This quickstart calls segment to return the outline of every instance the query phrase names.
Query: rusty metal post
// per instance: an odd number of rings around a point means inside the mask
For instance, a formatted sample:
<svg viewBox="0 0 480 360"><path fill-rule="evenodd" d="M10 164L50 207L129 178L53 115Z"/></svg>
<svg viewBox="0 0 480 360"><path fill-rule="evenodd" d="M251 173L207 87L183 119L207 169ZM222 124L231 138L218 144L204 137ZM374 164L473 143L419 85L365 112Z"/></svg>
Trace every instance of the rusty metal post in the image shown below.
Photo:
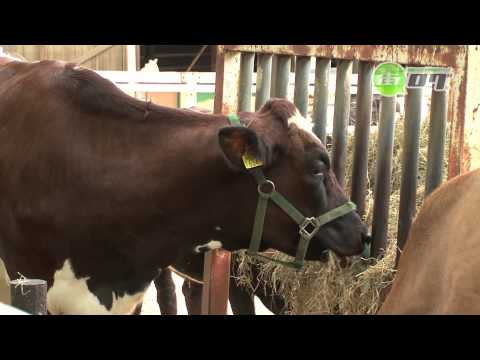
<svg viewBox="0 0 480 360"><path fill-rule="evenodd" d="M258 56L257 65L256 93L255 104L255 110L259 109L267 102L270 97L270 90L272 74L272 54L262 54Z"/></svg>
<svg viewBox="0 0 480 360"><path fill-rule="evenodd" d="M298 57L296 60L295 76L294 99L294 103L299 110L303 117L307 117L308 110L309 96L309 83L310 67L311 57Z"/></svg>
<svg viewBox="0 0 480 360"><path fill-rule="evenodd" d="M288 90L290 78L291 57L287 56L281 55L277 57L277 67L275 75L275 89L274 93L271 97L282 98L288 98Z"/></svg>
<svg viewBox="0 0 480 360"><path fill-rule="evenodd" d="M444 162L445 140L447 119L448 93L445 91L436 91L432 88L431 107L429 130L429 139L427 161L427 169L425 187L425 198L434 190L442 183Z"/></svg>
<svg viewBox="0 0 480 360"><path fill-rule="evenodd" d="M398 227L397 244L396 265L400 256L400 252L403 248L408 236L409 231L416 212L416 199L418 171L419 144L421 121L421 115L423 92L422 88L408 90L405 100L404 140L403 141L402 178L401 179L399 212Z"/></svg>
<svg viewBox="0 0 480 360"><path fill-rule="evenodd" d="M332 167L338 181L341 187L344 188L345 176L346 147L347 145L347 129L349 117L350 105L350 88L351 80L352 60L341 60L337 68L334 116L333 129Z"/></svg>
<svg viewBox="0 0 480 360"><path fill-rule="evenodd" d="M480 49L479 45L469 45L467 46L459 46L455 58L457 65L453 69L453 74L449 80L448 120L450 124L449 155L448 170L448 180L456 176L471 170L472 166L476 167L480 166L480 127L478 118L479 114L480 94Z"/></svg>
<svg viewBox="0 0 480 360"><path fill-rule="evenodd" d="M214 109L214 113L221 114L237 113L238 111L239 89L241 54L240 52L230 51L225 50L224 46L220 45L217 48L216 75Z"/></svg>
<svg viewBox="0 0 480 360"><path fill-rule="evenodd" d="M316 58L315 79L314 100L313 109L313 131L319 138L323 144L326 144L326 130L329 99L329 83L331 64L331 60L324 58Z"/></svg>
<svg viewBox="0 0 480 360"><path fill-rule="evenodd" d="M378 133L378 141L377 150L375 187L374 196L374 206L372 232L372 246L371 248L372 256L378 258L383 257L387 248L388 240L388 225L389 209L391 186L391 167L393 148L394 130L396 97L382 97L381 101L380 118Z"/></svg>
<svg viewBox="0 0 480 360"><path fill-rule="evenodd" d="M352 186L351 199L357 206L357 210L362 217L365 212L365 201L367 189L368 154L369 136L372 113L372 78L374 67L374 63L360 62L358 66L357 106L354 141L355 141L354 152L352 176Z"/></svg>
<svg viewBox="0 0 480 360"><path fill-rule="evenodd" d="M243 111L248 112L252 111L251 101L252 97L252 79L254 66L255 53L243 53L241 56L240 83L239 96L239 106L238 104L239 111Z"/></svg>
<svg viewBox="0 0 480 360"><path fill-rule="evenodd" d="M11 301L12 306L33 315L47 315L47 285L46 281L37 279L19 279L10 281Z"/></svg>
<svg viewBox="0 0 480 360"><path fill-rule="evenodd" d="M210 251L205 254L203 285L202 298L202 315L226 315L228 310L229 287L230 277L230 269L231 253L221 249Z"/></svg>

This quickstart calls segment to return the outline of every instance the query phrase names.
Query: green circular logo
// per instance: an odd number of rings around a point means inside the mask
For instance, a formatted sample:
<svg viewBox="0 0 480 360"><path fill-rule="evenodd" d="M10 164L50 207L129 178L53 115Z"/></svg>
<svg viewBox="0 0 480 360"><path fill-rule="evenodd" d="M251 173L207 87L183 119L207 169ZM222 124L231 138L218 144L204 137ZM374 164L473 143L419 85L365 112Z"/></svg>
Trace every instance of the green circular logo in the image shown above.
<svg viewBox="0 0 480 360"><path fill-rule="evenodd" d="M398 94L404 94L406 83L406 74L405 70L400 64L387 62L379 65L376 68L373 75L373 79L374 85L381 95L389 97L394 96Z"/></svg>

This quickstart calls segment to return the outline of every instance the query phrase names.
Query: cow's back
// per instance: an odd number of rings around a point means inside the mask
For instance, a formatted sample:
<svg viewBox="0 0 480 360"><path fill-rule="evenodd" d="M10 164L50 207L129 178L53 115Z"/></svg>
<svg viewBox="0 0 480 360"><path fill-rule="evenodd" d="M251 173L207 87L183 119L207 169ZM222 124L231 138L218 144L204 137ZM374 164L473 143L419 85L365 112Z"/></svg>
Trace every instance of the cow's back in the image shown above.
<svg viewBox="0 0 480 360"><path fill-rule="evenodd" d="M480 248L480 169L455 178L443 185L428 197L414 222L399 263L398 271L391 290L378 314L432 314L455 313L480 313Z"/></svg>

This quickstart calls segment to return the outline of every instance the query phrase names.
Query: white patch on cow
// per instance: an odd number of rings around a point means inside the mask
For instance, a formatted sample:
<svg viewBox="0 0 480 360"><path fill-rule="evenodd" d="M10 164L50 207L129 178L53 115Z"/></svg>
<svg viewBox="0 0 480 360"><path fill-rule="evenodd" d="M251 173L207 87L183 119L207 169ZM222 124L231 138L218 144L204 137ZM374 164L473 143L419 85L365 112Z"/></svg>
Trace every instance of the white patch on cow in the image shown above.
<svg viewBox="0 0 480 360"><path fill-rule="evenodd" d="M302 116L298 109L297 109L294 115L289 118L288 121L288 127L292 124L294 124L299 128L303 130L308 132L313 135L313 133L312 129L313 125L311 121Z"/></svg>
<svg viewBox="0 0 480 360"><path fill-rule="evenodd" d="M203 248L207 248L207 251L222 248L223 246L222 242L215 240L211 240L211 241L207 243L202 245L196 246L194 250L196 253L200 253L201 252L200 249Z"/></svg>
<svg viewBox="0 0 480 360"><path fill-rule="evenodd" d="M112 306L110 310L101 304L99 300L88 288L87 283L88 277L77 279L71 266L71 262L68 258L64 263L63 267L55 272L53 286L47 291L47 307L49 312L54 315L120 315L131 314L139 302L143 300L143 297L147 289L134 295L125 295L121 297L116 297L114 293Z"/></svg>

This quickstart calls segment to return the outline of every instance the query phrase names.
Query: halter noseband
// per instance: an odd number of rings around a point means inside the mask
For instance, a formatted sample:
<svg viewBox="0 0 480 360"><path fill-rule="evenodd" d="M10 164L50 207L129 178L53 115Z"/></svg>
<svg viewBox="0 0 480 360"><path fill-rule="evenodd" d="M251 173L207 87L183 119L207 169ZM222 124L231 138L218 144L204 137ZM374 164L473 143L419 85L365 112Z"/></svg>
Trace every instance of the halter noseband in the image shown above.
<svg viewBox="0 0 480 360"><path fill-rule="evenodd" d="M266 178L262 169L262 163L255 159L249 158L244 156L243 160L247 169L254 177L258 185L257 189L259 196L255 216L250 244L247 253L251 256L275 262L287 266L300 269L304 266L304 261L310 241L322 226L355 210L357 205L350 201L317 217L306 217L282 195L276 191L274 183ZM266 212L269 200L271 200L298 224L300 239L296 254L294 261L290 262L278 260L261 254L260 249ZM233 114L228 116L231 125L236 126L243 126L238 116Z"/></svg>

